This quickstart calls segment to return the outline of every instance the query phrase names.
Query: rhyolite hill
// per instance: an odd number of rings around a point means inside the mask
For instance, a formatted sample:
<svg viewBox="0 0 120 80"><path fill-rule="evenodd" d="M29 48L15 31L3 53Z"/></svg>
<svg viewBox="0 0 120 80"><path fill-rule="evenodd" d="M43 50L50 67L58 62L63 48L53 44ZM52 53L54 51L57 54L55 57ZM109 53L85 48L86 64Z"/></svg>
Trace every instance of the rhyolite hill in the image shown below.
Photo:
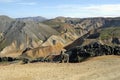
<svg viewBox="0 0 120 80"><path fill-rule="evenodd" d="M33 50L37 49L39 51L37 55L36 56L40 56L44 55L45 56L49 54L56 53L58 54L60 50L64 47L67 49L69 49L79 45L84 45L89 44L93 42L100 42L100 43L114 46L115 45L120 45L120 19L119 17L113 18L104 18L100 17L92 18L75 18L59 17L52 19L47 20L46 18L41 17L41 20L43 21L39 21L40 20L40 16L38 21L38 16L31 19L31 17L27 19L28 18L20 18L14 19L7 16L0 16L0 55L8 55L14 53L18 55L20 55L23 50L28 47L32 48ZM35 56L35 54L36 53L29 52L33 55L31 56Z"/></svg>

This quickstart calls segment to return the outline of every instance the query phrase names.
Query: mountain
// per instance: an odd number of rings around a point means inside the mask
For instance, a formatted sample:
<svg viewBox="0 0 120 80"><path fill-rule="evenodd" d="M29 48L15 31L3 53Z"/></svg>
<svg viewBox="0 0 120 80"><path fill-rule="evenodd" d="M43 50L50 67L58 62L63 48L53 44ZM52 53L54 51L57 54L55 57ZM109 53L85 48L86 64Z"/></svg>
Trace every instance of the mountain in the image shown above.
<svg viewBox="0 0 120 80"><path fill-rule="evenodd" d="M97 41L104 43L105 44L112 45L114 44L111 44L115 41L117 41L117 43L119 43L120 38L118 37L119 35L120 37L119 33L120 21L120 17L112 18L105 18L101 17L91 18L78 18L62 17L57 17L57 18L45 21L44 24L46 24L50 26L61 33L66 31L65 35L66 34L73 34L71 35L65 36L70 38L75 36L76 38L76 39L74 38L72 43L69 44L64 47L67 49L69 49L78 45L82 45L80 46L87 44ZM113 38L113 35L117 35L117 37ZM105 39L103 40L102 38L104 37ZM116 44L118 45L120 44L118 44ZM91 38L92 37L94 38ZM96 37L98 38L95 38ZM113 42L112 41L113 39ZM110 43L107 43L108 42Z"/></svg>
<svg viewBox="0 0 120 80"><path fill-rule="evenodd" d="M31 48L38 47L40 45L41 45L42 42L46 41L49 37L53 35L57 35L59 34L58 32L47 25L40 23L39 23L32 21L21 21L17 20L4 16L0 16L0 48L1 54L17 52L18 51L23 50L27 47L33 47Z"/></svg>
<svg viewBox="0 0 120 80"><path fill-rule="evenodd" d="M8 30L10 25L14 20L14 19L9 18L11 17L5 16L0 16L0 32L5 31L7 31Z"/></svg>
<svg viewBox="0 0 120 80"><path fill-rule="evenodd" d="M120 26L118 27L110 27L98 29L96 32L90 32L80 37L74 41L70 44L64 47L67 49L70 49L75 47L76 46L82 46L97 42L103 44L105 44L111 46L120 46Z"/></svg>
<svg viewBox="0 0 120 80"><path fill-rule="evenodd" d="M105 18L101 17L91 18L76 18L62 17L57 17L57 18L46 21L44 22L49 25L50 25L55 28L57 28L59 25L59 27L65 24L67 24L71 25L74 29L79 31L80 30L82 29L88 31L95 29L97 29L101 27L113 27L120 26L120 22L119 24L120 20L120 17L114 18Z"/></svg>
<svg viewBox="0 0 120 80"><path fill-rule="evenodd" d="M120 17L114 18L104 18L100 17L92 18L79 18L61 17L57 17L53 19L46 20L40 21L35 18L36 19L23 18L15 19L5 16L0 16L0 55L11 56L17 56L23 54L22 52L28 48L32 49L30 50L25 52L24 55L28 55L30 57L44 57L50 54L59 54L61 50L63 47L67 49L68 50L76 46L81 46L92 43L93 42L99 42L103 44L114 45L120 45L120 39L119 35L120 27Z"/></svg>
<svg viewBox="0 0 120 80"><path fill-rule="evenodd" d="M20 18L16 18L16 20L24 21L28 21L41 22L46 20L48 19L40 16L36 16L38 17L28 17Z"/></svg>

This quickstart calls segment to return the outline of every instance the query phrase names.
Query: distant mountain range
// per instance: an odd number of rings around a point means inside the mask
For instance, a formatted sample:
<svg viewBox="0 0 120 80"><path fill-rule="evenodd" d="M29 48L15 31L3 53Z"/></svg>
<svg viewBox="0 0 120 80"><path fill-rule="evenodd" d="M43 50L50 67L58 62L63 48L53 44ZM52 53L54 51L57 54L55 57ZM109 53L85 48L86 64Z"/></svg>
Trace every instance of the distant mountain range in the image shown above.
<svg viewBox="0 0 120 80"><path fill-rule="evenodd" d="M8 56L12 54L19 55L21 54L23 50L29 47L32 48L33 52L29 52L26 54L30 54L33 56L45 56L49 54L56 53L58 54L62 48L70 49L71 48L79 45L83 45L88 44L94 42L99 42L103 44L113 45L120 45L120 17L114 18L104 18L100 17L96 18L75 18L59 17L52 19L48 19L41 17L32 17L20 18L14 19L7 16L0 16L0 55L4 55Z"/></svg>
<svg viewBox="0 0 120 80"><path fill-rule="evenodd" d="M46 20L48 19L40 16L36 16L38 17L28 17L20 18L16 18L16 20L25 21L30 21L41 22Z"/></svg>

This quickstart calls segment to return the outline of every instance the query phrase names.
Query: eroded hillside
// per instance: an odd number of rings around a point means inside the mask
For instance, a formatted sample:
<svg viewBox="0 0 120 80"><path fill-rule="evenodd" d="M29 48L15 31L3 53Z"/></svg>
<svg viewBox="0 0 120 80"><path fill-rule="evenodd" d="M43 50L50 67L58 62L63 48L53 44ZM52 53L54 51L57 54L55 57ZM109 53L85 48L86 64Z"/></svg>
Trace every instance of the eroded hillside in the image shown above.
<svg viewBox="0 0 120 80"><path fill-rule="evenodd" d="M97 41L103 44L113 45L119 45L120 41L119 34L120 18L100 18L102 17L94 18L76 18L58 17L53 19L47 20L46 19L43 23L30 20L18 20L10 18L6 16L0 16L0 47L1 55L7 55L15 53L19 53L16 55L20 55L25 49L29 47L32 50L36 49L40 52L35 55L41 56L41 54L47 55L52 53L59 54L60 50L64 47L68 47L65 49L69 49L74 47L78 45L85 45ZM47 46L52 47L52 49L49 49L49 47L46 51L48 52L45 52L43 48L40 47L45 47ZM53 47L56 47L56 45L60 46L56 48ZM28 54L31 54L31 52L29 53L28 51ZM34 53L32 53L33 55L34 57Z"/></svg>

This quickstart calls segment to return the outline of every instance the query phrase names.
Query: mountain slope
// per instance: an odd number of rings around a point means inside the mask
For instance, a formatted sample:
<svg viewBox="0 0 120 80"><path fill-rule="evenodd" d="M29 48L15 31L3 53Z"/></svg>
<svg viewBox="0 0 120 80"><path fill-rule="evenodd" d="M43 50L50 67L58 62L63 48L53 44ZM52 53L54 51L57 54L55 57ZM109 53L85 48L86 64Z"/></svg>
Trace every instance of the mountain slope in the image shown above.
<svg viewBox="0 0 120 80"><path fill-rule="evenodd" d="M13 50L17 51L25 49L27 47L33 47L33 48L38 46L48 38L52 35L58 35L59 33L55 30L48 26L41 23L39 23L32 21L20 21L12 19L11 18L2 16L1 18L0 16L0 29L2 29L2 31L0 31L0 49L1 53L6 53L11 51L15 51Z"/></svg>
<svg viewBox="0 0 120 80"><path fill-rule="evenodd" d="M89 32L86 34L77 39L73 42L70 44L64 47L67 49L70 49L76 46L81 46L90 44L96 42L98 42L102 44L106 44L112 46L120 46L120 26L116 26L118 27L109 27L97 29L96 32L92 31L94 32Z"/></svg>
<svg viewBox="0 0 120 80"><path fill-rule="evenodd" d="M70 38L75 36L76 34L76 39L70 40L74 43L72 43L68 45L70 49L70 45L72 47L79 45L83 45L87 43L85 42L90 43L88 42L98 41L98 39L94 40L96 39L87 39L88 35L90 38L90 35L95 34L94 37L96 36L96 37L100 35L100 33L98 33L102 30L101 29L103 30L107 28L114 27L112 28L117 27L119 27L120 25L120 19L119 17L115 18L105 18L101 17L91 18L77 18L61 17L57 17L57 18L46 21L44 21L44 24L46 24L50 26L55 29L61 33L64 33L64 37L65 35L65 31L68 35L69 33L73 35L71 35L65 36ZM101 35L104 36L104 34L105 33L101 32ZM120 30L116 31L119 32L119 31ZM113 35L108 35L111 36ZM105 41L104 43L106 43Z"/></svg>
<svg viewBox="0 0 120 80"><path fill-rule="evenodd" d="M64 47L68 47L65 49L69 49L78 45L82 45L89 44L89 43L97 41L101 43L108 44L114 44L119 45L120 39L118 34L119 34L120 29L118 28L120 25L120 18L100 18L102 17L94 18L73 18L59 17L41 22L35 20L13 19L6 16L0 16L0 48L1 54L8 54L16 52L22 53L23 49L24 50L29 47L33 49L31 51L30 53L35 54L31 52L35 49L36 51L36 49L40 51L38 56L40 56L42 54L47 54L56 52L58 54L57 52L61 52L59 51ZM41 47L45 47L45 49L41 49ZM46 48L46 46L49 46L49 48ZM28 51L28 53L26 52L28 55L29 53ZM111 38L108 40L106 39ZM36 56L38 54L37 52ZM20 50L21 52L19 52ZM106 40L103 40L104 39ZM57 46L59 47L56 47Z"/></svg>

